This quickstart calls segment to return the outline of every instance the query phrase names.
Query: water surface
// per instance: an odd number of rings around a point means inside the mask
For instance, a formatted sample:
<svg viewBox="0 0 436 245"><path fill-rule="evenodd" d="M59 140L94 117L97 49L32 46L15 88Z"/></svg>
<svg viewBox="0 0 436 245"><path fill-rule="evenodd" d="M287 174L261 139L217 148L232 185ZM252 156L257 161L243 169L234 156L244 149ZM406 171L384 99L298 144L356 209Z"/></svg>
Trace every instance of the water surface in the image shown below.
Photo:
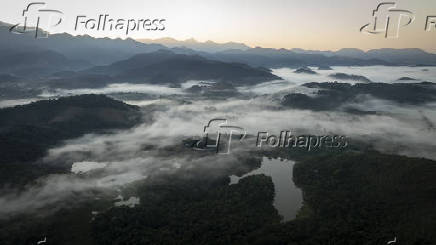
<svg viewBox="0 0 436 245"><path fill-rule="evenodd" d="M248 176L262 174L271 177L274 185L275 195L273 204L283 218L283 221L288 221L294 219L298 211L302 205L302 191L297 187L295 185L292 179L293 173L293 167L295 162L281 159L269 159L264 157L260 168L254 170L240 177L234 176L235 175L230 176L230 184L237 184L241 178L242 179Z"/></svg>

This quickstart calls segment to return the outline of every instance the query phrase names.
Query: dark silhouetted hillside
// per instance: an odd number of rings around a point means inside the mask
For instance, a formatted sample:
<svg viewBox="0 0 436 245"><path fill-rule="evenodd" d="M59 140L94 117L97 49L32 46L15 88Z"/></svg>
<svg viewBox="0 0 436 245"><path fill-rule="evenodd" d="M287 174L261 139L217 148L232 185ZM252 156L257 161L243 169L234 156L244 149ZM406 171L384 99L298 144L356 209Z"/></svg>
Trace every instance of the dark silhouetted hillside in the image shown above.
<svg viewBox="0 0 436 245"><path fill-rule="evenodd" d="M47 149L59 143L63 140L81 136L82 134L99 132L110 129L121 128L129 128L139 122L140 115L139 110L136 106L127 105L122 102L114 100L103 95L79 95L81 96L66 97L53 100L40 101L25 105L8 108L0 109L0 153L1 151L0 165L4 163L19 163L33 161L40 157L42 157Z"/></svg>

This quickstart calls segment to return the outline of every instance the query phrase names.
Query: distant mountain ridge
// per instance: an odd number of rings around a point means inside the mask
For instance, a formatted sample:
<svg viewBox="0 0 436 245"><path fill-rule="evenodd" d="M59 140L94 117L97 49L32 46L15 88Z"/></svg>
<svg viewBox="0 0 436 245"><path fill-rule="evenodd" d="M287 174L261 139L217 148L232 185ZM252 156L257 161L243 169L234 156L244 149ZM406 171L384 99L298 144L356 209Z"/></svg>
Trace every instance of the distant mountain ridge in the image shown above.
<svg viewBox="0 0 436 245"><path fill-rule="evenodd" d="M30 34L17 35L9 32L10 24L0 22L0 57L3 61L0 67L0 72L18 77L43 77L55 73L66 71L76 71L86 69L95 66L109 65L118 61L125 60L138 54L151 53L160 50L169 50L177 54L200 56L217 62L236 63L246 64L254 68L261 67L274 68L312 66L370 66L375 65L396 66L400 65L415 66L436 65L436 54L428 53L420 49L378 49L365 52L359 49L349 48L333 51L314 51L299 49L277 49L256 47L252 48L240 43L227 43L221 44L210 41L204 43L191 39L183 41L167 38L154 40L148 39L141 41L146 42L159 41L163 44L144 43L129 39L94 38L90 36L73 36L67 33L53 34L43 39L36 39ZM199 68L195 70L191 67L192 72L200 72Z"/></svg>
<svg viewBox="0 0 436 245"><path fill-rule="evenodd" d="M265 68L255 68L245 64L233 63L211 60L199 55L193 55L177 54L169 50L160 50L155 52L149 53L138 54L128 59L115 62L107 66L97 66L77 73L73 73L69 76L54 79L50 83L52 87L82 88L85 87L101 87L113 82L145 83L177 85L189 80L210 80L218 82L230 82L234 85L239 85L254 84L273 80L282 79L270 73L272 72Z"/></svg>
<svg viewBox="0 0 436 245"><path fill-rule="evenodd" d="M393 49L393 48L372 49L365 52L365 51L355 48L344 48L337 51L323 51L311 50L295 49L291 49L291 51L301 54L312 54L323 55L328 57L337 56L346 57L365 60L376 59L391 63L397 65L436 65L436 54L430 53L418 48Z"/></svg>
<svg viewBox="0 0 436 245"><path fill-rule="evenodd" d="M79 36L74 36L66 33L58 34L52 34L47 38L39 39L35 39L32 33L17 35L9 32L10 24L0 22L0 56L11 54L28 52L43 51L50 50L58 53L75 60L84 60L95 65L100 65L109 64L116 61L127 58L139 53L151 52L166 48L165 46L157 44L146 44L138 42L132 39L125 39L95 38L87 35Z"/></svg>
<svg viewBox="0 0 436 245"><path fill-rule="evenodd" d="M169 48L183 48L183 47L194 50L204 52L212 52L210 53L218 52L230 49L236 49L245 50L250 48L250 47L242 43L231 42L223 43L217 43L210 40L203 42L199 42L193 38L181 41L176 39L167 37L168 38L152 39L137 39L137 41L148 44L160 44L165 46Z"/></svg>
<svg viewBox="0 0 436 245"><path fill-rule="evenodd" d="M8 53L1 55L0 66L0 73L13 74L20 77L24 77L35 78L41 76L47 76L60 70L82 70L92 65L85 60L75 59L70 59L60 53L50 50L41 50L31 51L27 51L12 53Z"/></svg>
<svg viewBox="0 0 436 245"><path fill-rule="evenodd" d="M337 57L342 57L363 60L362 62L350 61L353 65L364 65L368 63L376 65L436 65L436 54L426 52L422 49L416 48L394 49L390 48L374 49L366 51L356 48L345 48L335 51L305 50L300 48L287 49L281 48L282 49L262 48L260 47L250 48L247 44L230 42L226 43L216 43L212 41L199 42L192 38L182 41L167 37L158 39L136 39L138 41L149 44L160 44L172 49L176 48L175 52L190 52L187 50L202 52L213 53L219 59L227 61L239 61L228 56L231 54L240 54L245 53L270 56L274 53L277 55L288 56L284 63L289 64L291 59L301 60L302 55L319 55L330 58ZM301 61L309 63L310 57L306 56ZM331 64L344 65L339 61L332 61ZM245 58L241 60L241 62L246 62ZM257 65L265 65L258 62ZM275 61L276 64L280 62Z"/></svg>
<svg viewBox="0 0 436 245"><path fill-rule="evenodd" d="M290 67L294 67L296 68L304 66L359 66L382 65L396 65L379 59L359 59L350 57L336 56L328 56L321 54L313 54L299 53L286 49L277 49L256 47L246 50L228 50L208 55L210 58L230 62L238 62L248 64L252 66L260 66L273 68Z"/></svg>

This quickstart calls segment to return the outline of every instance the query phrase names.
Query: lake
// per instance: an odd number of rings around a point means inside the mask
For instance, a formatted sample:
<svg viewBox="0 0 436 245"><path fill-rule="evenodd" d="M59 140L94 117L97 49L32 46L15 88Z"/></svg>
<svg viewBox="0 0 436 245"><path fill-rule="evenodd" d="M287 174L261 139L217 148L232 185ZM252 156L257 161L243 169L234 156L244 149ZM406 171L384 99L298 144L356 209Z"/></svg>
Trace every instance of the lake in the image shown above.
<svg viewBox="0 0 436 245"><path fill-rule="evenodd" d="M238 183L240 179L253 175L263 174L272 178L275 190L275 195L273 204L283 218L283 221L288 221L294 219L301 206L303 201L302 192L298 187L296 187L292 179L293 173L293 167L295 163L294 161L279 159L269 159L264 157L260 168L254 170L240 177L234 176L235 175L230 176L230 185Z"/></svg>

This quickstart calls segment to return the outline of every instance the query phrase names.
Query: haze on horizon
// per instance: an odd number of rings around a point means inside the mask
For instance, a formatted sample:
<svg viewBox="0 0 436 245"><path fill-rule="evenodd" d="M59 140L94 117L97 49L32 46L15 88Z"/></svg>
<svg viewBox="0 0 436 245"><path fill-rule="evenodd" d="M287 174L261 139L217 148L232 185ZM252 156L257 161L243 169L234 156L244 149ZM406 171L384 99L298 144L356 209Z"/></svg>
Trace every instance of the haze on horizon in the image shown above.
<svg viewBox="0 0 436 245"><path fill-rule="evenodd" d="M299 48L315 50L337 50L343 48L357 48L365 50L380 48L420 48L432 52L436 52L436 48L432 42L436 36L436 30L429 32L424 31L427 16L436 15L436 1L430 0L413 1L409 0L396 0L397 8L412 11L416 18L412 24L401 29L399 39L387 39L382 36L368 35L359 32L360 27L372 20L372 11L383 1L377 0L360 1L356 0L332 0L328 1L316 0L303 1L291 0L239 0L235 1L227 0L178 0L147 1L133 0L111 2L99 0L91 2L83 0L70 1L62 0L57 1L49 0L45 2L50 9L62 10L63 14L63 24L52 30L57 33L66 32L75 35L87 34L96 37L151 39L169 37L181 40L193 38L201 42L209 40L220 43L231 42L243 43L252 47L258 46L268 48ZM122 33L113 31L75 31L74 26L77 15L85 15L90 18L97 18L101 14L108 14L114 18L134 19L147 18L166 18L165 31L155 32L139 31L127 36ZM21 12L31 1L24 1L4 0L0 11L2 17L1 21L15 24L22 22Z"/></svg>

